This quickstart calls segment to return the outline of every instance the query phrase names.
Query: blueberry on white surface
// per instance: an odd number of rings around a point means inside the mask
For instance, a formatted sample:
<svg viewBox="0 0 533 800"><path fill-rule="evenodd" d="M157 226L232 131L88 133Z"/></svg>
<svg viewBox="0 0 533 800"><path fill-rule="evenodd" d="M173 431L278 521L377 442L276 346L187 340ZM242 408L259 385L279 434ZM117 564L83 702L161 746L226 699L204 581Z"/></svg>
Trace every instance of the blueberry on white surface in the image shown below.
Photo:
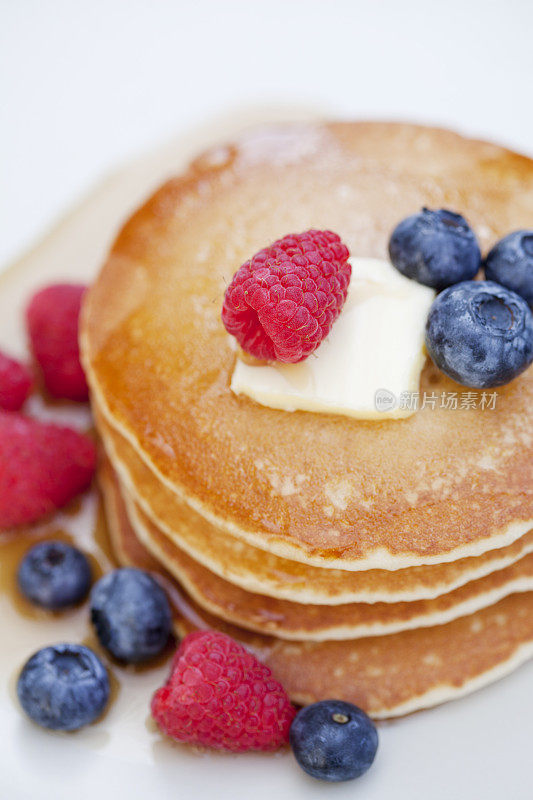
<svg viewBox="0 0 533 800"><path fill-rule="evenodd" d="M373 763L378 745L378 734L374 724L364 711L350 703L334 700L327 700L312 704L300 710L293 721L290 731L290 742L295 758L304 771L313 777L325 781L336 782L349 780L359 777L367 771Z"/></svg>
<svg viewBox="0 0 533 800"><path fill-rule="evenodd" d="M393 231L389 241L389 254L392 264L405 276L439 291L456 283L473 278L479 270L481 259L481 252L475 235L465 219L461 215L445 209L432 210L423 207L421 211L402 220Z"/></svg>
<svg viewBox="0 0 533 800"><path fill-rule="evenodd" d="M533 362L533 315L524 299L515 293L496 283L489 281L468 281L450 287L437 296L431 307L426 327L426 347L433 361L440 370L460 384L475 388L490 388L506 384L526 369Z"/></svg>
<svg viewBox="0 0 533 800"><path fill-rule="evenodd" d="M24 596L33 603L50 610L60 610L76 604L85 598L89 591L91 583L91 571L89 563L85 555L75 547L60 541L43 541L32 547L24 556L18 568L17 578L19 589Z"/></svg>
<svg viewBox="0 0 533 800"><path fill-rule="evenodd" d="M101 644L116 658L127 663L134 663L146 661L158 655L166 645L171 631L171 613L167 598L162 588L149 573L139 569L126 567L114 570L101 578L95 585L91 593L91 619Z"/></svg>
<svg viewBox="0 0 533 800"><path fill-rule="evenodd" d="M55 730L74 731L95 721L102 713L108 703L110 690L108 675L105 667L93 651L83 645L71 644L60 644L40 649L25 664L20 674L17 685L17 693L20 704L27 715L36 723L42 727Z"/></svg>
<svg viewBox="0 0 533 800"><path fill-rule="evenodd" d="M486 257L484 262L486 278L502 285L522 296L530 306L533 306L533 230L518 230L508 235L495 244Z"/></svg>

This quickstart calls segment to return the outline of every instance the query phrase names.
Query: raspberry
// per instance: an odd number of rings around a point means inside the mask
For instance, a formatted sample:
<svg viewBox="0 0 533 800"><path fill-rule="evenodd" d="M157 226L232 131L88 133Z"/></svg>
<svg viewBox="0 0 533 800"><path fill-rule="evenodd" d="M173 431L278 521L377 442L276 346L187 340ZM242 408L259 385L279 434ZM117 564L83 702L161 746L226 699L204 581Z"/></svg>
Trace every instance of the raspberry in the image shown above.
<svg viewBox="0 0 533 800"><path fill-rule="evenodd" d="M236 752L251 750L273 750L288 742L289 729L296 712L282 686L272 678L271 671L241 645L226 635L216 631L197 631L184 638L175 656L167 683L156 692L152 700L152 715L162 730L176 740Z"/></svg>
<svg viewBox="0 0 533 800"><path fill-rule="evenodd" d="M10 411L18 411L22 406L26 400L31 390L33 382L32 376L30 370L23 364L9 357L4 353L0 352L0 408Z"/></svg>
<svg viewBox="0 0 533 800"><path fill-rule="evenodd" d="M96 452L94 444L90 438L66 427L42 423L13 412L0 412L0 529L32 523L64 505L77 494L89 486L94 472L96 461Z"/></svg>
<svg viewBox="0 0 533 800"><path fill-rule="evenodd" d="M51 395L76 401L86 401L88 397L88 388L79 357L78 334L78 321L82 298L86 287L82 285L70 284L50 285L33 296L26 313L31 346L35 358L41 368L46 388Z"/></svg>
<svg viewBox="0 0 533 800"><path fill-rule="evenodd" d="M291 363L302 361L315 351L328 334L346 299L352 268L347 261L350 253L337 234L330 231L310 230L300 234L289 234L256 254L238 269L225 293L222 316L226 330L236 338L243 350L262 360L274 360Z"/></svg>

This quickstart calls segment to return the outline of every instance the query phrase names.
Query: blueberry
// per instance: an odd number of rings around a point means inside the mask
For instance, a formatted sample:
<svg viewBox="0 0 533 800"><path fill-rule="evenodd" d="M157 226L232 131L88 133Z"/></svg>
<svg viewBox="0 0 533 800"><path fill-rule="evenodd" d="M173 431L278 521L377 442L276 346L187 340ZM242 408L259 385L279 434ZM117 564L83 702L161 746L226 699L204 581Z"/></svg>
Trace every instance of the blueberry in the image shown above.
<svg viewBox="0 0 533 800"><path fill-rule="evenodd" d="M394 230L389 241L389 255L394 266L404 275L439 291L458 282L473 278L479 270L481 259L480 249L476 237L465 219L460 215L444 209L434 210L423 208L420 212L410 216L400 222Z"/></svg>
<svg viewBox="0 0 533 800"><path fill-rule="evenodd" d="M437 296L431 307L426 327L426 348L437 367L458 383L475 388L488 388L506 384L526 369L533 362L533 315L523 298L502 286L491 281L468 281L450 287Z"/></svg>
<svg viewBox="0 0 533 800"><path fill-rule="evenodd" d="M378 745L378 733L371 719L358 707L349 703L335 700L327 700L310 705L299 711L292 724L290 731L290 743L296 759L303 770L313 777L323 780L336 782L349 780L360 776L368 770L374 761Z"/></svg>
<svg viewBox="0 0 533 800"><path fill-rule="evenodd" d="M17 576L19 588L23 595L33 603L48 609L57 610L71 606L86 598L91 584L91 570L86 556L75 547L60 541L44 541L32 547L25 555L20 563Z"/></svg>
<svg viewBox="0 0 533 800"><path fill-rule="evenodd" d="M42 727L55 730L73 731L93 722L99 717L108 703L110 690L109 681L106 669L95 653L85 646L73 644L59 644L39 650L25 664L20 674L17 685L17 694L22 708L33 721Z"/></svg>
<svg viewBox="0 0 533 800"><path fill-rule="evenodd" d="M167 643L171 629L171 612L165 593L159 585L147 572L132 568L121 568L107 574L96 583L91 594L91 618L101 644L114 656L119 660L130 663L146 661L160 653Z"/></svg>
<svg viewBox="0 0 533 800"><path fill-rule="evenodd" d="M533 306L533 230L520 230L512 233L503 238L492 248L486 257L484 262L486 278L502 285L522 296L530 306Z"/></svg>

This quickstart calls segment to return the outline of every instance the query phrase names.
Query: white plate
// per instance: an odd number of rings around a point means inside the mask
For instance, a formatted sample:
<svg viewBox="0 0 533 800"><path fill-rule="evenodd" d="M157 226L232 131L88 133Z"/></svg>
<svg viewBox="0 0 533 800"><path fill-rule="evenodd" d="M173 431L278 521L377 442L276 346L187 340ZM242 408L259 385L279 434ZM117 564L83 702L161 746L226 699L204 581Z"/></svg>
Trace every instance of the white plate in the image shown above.
<svg viewBox="0 0 533 800"><path fill-rule="evenodd" d="M308 799L330 792L338 799L359 796L369 800L468 800L525 800L532 796L530 772L533 707L533 664L526 665L504 680L465 699L391 723L379 724L380 748L374 767L360 781L332 786L315 782L300 771L289 752L265 756L253 754L240 756L201 753L167 742L147 723L150 694L163 681L165 667L141 673L127 680L103 722L73 735L52 734L39 729L22 716L14 696L14 678L23 661L37 648L64 639L79 641L87 634L86 611L38 623L20 617L4 596L0 601L1 632L0 661L0 798L7 800L83 798L201 798ZM25 352L22 311L26 298L37 286L57 279L90 280L100 262L118 224L150 189L175 170L196 150L231 133L227 124L170 145L119 172L97 189L33 251L0 278L0 345L22 356Z"/></svg>

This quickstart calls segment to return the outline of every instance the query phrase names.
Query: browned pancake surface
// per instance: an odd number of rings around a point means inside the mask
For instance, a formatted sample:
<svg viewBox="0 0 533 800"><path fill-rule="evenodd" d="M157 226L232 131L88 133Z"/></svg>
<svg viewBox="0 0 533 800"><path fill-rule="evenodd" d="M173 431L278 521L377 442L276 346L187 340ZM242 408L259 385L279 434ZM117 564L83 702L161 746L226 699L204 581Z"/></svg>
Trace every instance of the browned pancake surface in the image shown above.
<svg viewBox="0 0 533 800"><path fill-rule="evenodd" d="M424 409L408 419L379 422L269 409L232 394L229 388L235 353L219 318L224 288L239 265L261 247L287 232L319 227L337 230L355 255L384 257L390 231L399 219L423 206L445 206L465 213L486 246L510 230L530 225L533 212L533 162L499 147L462 138L444 131L406 125L349 124L309 125L258 131L198 159L186 174L167 183L125 226L89 296L84 312L83 351L93 392L159 475L197 509L239 537L282 555L316 563L365 564L365 568L408 566L476 554L492 546L502 546L527 531L533 519L532 438L533 370L499 390L495 411ZM430 365L422 375L421 391L462 391ZM296 486L292 494L280 490L280 486ZM342 503L331 503L341 487Z"/></svg>

